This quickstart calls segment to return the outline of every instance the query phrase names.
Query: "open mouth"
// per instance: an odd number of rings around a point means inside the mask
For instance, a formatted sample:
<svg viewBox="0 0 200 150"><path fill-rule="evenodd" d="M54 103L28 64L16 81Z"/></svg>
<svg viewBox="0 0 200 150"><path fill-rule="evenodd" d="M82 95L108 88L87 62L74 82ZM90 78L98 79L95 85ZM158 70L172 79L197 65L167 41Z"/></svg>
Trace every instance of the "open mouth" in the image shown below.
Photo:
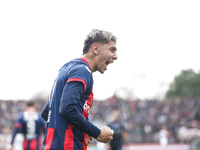
<svg viewBox="0 0 200 150"><path fill-rule="evenodd" d="M108 65L114 62L112 61L106 61L106 65Z"/></svg>
<svg viewBox="0 0 200 150"><path fill-rule="evenodd" d="M106 65L109 65L111 63L108 61L106 61Z"/></svg>

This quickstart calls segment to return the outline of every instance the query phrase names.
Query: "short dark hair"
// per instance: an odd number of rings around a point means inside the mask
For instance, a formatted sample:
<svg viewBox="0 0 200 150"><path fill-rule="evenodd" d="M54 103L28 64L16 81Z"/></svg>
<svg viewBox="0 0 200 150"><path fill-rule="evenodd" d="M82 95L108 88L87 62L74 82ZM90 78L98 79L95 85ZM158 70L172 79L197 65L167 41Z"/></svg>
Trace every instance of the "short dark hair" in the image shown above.
<svg viewBox="0 0 200 150"><path fill-rule="evenodd" d="M87 53L91 45L96 42L103 44L108 44L110 40L114 41L116 44L116 38L117 40L116 36L114 36L111 32L95 29L93 29L88 35L86 39L85 40L83 50L83 54Z"/></svg>
<svg viewBox="0 0 200 150"><path fill-rule="evenodd" d="M31 107L31 106L35 106L35 102L33 100L30 100L26 101L26 106Z"/></svg>

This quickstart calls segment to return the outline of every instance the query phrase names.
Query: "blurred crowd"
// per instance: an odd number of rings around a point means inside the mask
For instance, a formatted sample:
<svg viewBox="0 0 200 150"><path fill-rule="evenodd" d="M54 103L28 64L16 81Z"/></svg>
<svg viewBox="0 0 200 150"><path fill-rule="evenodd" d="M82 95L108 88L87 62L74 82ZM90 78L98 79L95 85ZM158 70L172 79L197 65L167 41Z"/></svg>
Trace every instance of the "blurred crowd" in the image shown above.
<svg viewBox="0 0 200 150"><path fill-rule="evenodd" d="M171 143L189 143L192 139L197 137L197 133L199 130L199 120L200 104L200 100L191 98L189 99L179 99L181 98L167 99L162 101L154 100L148 100L144 101L138 100L132 101L134 100L122 100L116 97L113 97L105 101L96 101L93 103L93 107L90 114L90 118L93 122L97 122L100 120L105 122L109 122L110 118L109 114L110 114L113 109L118 109L121 113L121 119L128 133L128 138L130 143L158 143L159 139L159 132L163 126L167 127L169 133L168 142Z"/></svg>
<svg viewBox="0 0 200 150"><path fill-rule="evenodd" d="M114 96L113 97L103 101L94 100L92 108L89 117L90 121L97 125L102 124L108 124L111 120L111 112L115 109L119 109L121 117L120 118L128 134L129 143L159 143L159 132L163 126L167 127L169 133L168 142L171 143L187 143L191 141L194 137L200 136L199 127L200 113L200 99L189 98L181 99L180 98L166 99L161 101L157 100L123 100ZM23 100L15 101L6 101L0 100L0 134L11 134L14 127L14 124L19 115L24 111L24 104L25 104ZM46 102L47 101L41 100L36 101L38 111L41 112L42 109Z"/></svg>
<svg viewBox="0 0 200 150"><path fill-rule="evenodd" d="M23 100L5 100L0 100L0 134L12 134L13 128L14 130L14 125L19 116L25 111L25 101ZM36 101L37 111L41 112L42 109L46 102L45 101L37 100Z"/></svg>

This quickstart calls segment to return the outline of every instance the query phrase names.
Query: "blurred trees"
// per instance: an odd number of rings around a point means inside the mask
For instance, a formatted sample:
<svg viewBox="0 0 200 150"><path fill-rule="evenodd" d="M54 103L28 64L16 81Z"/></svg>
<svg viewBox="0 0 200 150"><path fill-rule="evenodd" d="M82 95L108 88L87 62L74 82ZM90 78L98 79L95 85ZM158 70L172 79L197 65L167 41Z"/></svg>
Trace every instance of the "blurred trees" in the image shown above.
<svg viewBox="0 0 200 150"><path fill-rule="evenodd" d="M182 70L180 74L174 78L174 80L170 85L169 89L166 93L166 97L186 97L190 96L195 97L200 97L200 72L198 73L196 73L191 69L187 70Z"/></svg>

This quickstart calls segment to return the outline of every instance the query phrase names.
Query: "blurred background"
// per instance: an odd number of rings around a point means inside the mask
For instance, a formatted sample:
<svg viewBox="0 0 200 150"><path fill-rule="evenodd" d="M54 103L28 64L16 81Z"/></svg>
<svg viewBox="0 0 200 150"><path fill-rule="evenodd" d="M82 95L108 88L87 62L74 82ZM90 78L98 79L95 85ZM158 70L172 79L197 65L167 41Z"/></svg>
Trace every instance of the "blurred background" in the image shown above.
<svg viewBox="0 0 200 150"><path fill-rule="evenodd" d="M188 145L198 138L199 123L200 115L200 105L199 101L200 95L200 61L198 53L200 49L200 2L196 0L192 1L176 0L161 1L157 0L151 0L133 1L129 0L119 1L110 0L94 1L90 0L82 1L40 1L10 0L8 1L0 1L0 118L0 149L3 149L11 134L17 117L24 111L24 103L26 100L33 99L37 102L37 110L41 111L49 96L50 90L58 71L63 64L70 60L81 56L84 40L89 32L95 28L109 31L118 37L117 44L117 48L118 60L108 67L108 69L103 75L96 72L93 74L94 82L94 99L93 106L90 113L90 120L95 124L99 126L106 124L112 120L111 113L114 109L120 110L120 119L123 123L125 128L128 133L128 144L141 143L159 143L159 132L163 126L167 127L169 134L168 140L169 144L183 143ZM96 140L92 144L96 145Z"/></svg>

